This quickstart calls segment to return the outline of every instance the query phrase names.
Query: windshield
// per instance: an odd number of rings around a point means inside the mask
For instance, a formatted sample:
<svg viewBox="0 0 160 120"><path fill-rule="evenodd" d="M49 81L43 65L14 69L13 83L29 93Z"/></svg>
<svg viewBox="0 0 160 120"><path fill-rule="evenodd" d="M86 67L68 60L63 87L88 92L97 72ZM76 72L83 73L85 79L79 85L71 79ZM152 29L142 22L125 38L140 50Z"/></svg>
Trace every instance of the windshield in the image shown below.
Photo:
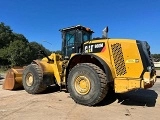
<svg viewBox="0 0 160 120"><path fill-rule="evenodd" d="M74 33L67 33L66 36L66 46L70 46L74 45L74 41L75 37Z"/></svg>
<svg viewBox="0 0 160 120"><path fill-rule="evenodd" d="M85 31L83 31L83 42L85 42L92 39L92 34Z"/></svg>
<svg viewBox="0 0 160 120"><path fill-rule="evenodd" d="M69 56L73 53L79 53L80 51L80 49L83 43L89 40L91 40L92 34L92 32L90 32L83 30L74 29L72 30L68 30L64 32L63 31L62 37L63 35L62 39L63 37L62 47L63 45L62 50L62 54L65 56L71 57Z"/></svg>

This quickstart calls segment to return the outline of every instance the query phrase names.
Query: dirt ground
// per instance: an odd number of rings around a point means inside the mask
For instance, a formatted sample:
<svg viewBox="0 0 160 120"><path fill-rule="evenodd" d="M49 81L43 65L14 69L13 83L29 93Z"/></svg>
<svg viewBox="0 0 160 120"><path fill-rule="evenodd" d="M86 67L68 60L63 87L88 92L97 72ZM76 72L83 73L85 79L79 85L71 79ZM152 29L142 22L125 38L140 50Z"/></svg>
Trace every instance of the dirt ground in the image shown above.
<svg viewBox="0 0 160 120"><path fill-rule="evenodd" d="M151 89L145 90L140 90L134 91L124 94L119 94L107 96L104 102L94 107L83 106L75 103L69 96L69 94L64 92L59 92L54 89L47 90L45 94L33 95L27 93L23 90L12 91L4 90L2 88L2 78L0 81L0 120L144 120L160 120L160 78L158 78L156 84ZM160 71L158 71L159 76L160 75Z"/></svg>

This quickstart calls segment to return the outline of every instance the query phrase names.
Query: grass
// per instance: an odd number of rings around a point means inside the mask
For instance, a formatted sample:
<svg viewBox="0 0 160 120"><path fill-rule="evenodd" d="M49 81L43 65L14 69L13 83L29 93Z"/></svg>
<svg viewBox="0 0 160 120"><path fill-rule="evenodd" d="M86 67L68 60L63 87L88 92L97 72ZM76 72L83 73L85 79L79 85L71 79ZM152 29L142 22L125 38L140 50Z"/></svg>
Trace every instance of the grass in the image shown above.
<svg viewBox="0 0 160 120"><path fill-rule="evenodd" d="M2 74L6 72L8 70L0 68L0 74Z"/></svg>

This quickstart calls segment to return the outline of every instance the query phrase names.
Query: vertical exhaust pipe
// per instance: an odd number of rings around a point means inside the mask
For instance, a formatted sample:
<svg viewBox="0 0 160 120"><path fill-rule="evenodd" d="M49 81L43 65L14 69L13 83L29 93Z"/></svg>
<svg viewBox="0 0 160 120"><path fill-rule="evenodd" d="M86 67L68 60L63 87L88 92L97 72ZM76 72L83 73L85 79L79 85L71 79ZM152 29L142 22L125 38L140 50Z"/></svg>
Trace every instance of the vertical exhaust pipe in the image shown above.
<svg viewBox="0 0 160 120"><path fill-rule="evenodd" d="M109 26L105 27L102 31L102 38L108 38L108 27Z"/></svg>

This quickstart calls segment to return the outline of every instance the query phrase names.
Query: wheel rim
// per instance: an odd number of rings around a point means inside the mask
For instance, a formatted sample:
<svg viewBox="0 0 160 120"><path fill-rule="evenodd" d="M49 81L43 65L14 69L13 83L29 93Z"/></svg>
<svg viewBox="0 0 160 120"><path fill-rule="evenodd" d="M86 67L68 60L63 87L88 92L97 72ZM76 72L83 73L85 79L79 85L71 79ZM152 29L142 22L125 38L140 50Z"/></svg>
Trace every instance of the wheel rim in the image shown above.
<svg viewBox="0 0 160 120"><path fill-rule="evenodd" d="M28 86L32 86L33 82L34 78L33 80L33 75L30 73L28 73L26 77L26 83Z"/></svg>
<svg viewBox="0 0 160 120"><path fill-rule="evenodd" d="M87 95L85 94L89 93L90 89L91 89L90 85L90 81L87 77L83 76L78 76L75 80L75 88L78 93L82 95Z"/></svg>

